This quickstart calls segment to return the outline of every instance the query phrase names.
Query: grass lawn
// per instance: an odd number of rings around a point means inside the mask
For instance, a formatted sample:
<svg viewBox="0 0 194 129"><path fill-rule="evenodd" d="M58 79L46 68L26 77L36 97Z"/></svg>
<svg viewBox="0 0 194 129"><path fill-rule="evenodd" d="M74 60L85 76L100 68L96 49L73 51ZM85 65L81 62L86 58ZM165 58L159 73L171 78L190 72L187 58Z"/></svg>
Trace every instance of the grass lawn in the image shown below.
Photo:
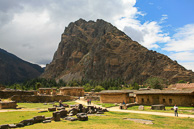
<svg viewBox="0 0 194 129"><path fill-rule="evenodd" d="M100 103L100 101L93 101L91 102L97 105L101 105L103 107L109 108L110 107L114 107L115 105L111 103Z"/></svg>
<svg viewBox="0 0 194 129"><path fill-rule="evenodd" d="M172 106L165 106L165 109L167 110L151 110L151 106L144 106L144 110L143 111L158 112L175 113L173 112L175 111L170 109L174 107ZM194 109L193 107L178 107L178 113L181 114L187 114L194 115L194 112L189 112L193 109ZM138 107L140 106L132 106L134 107L129 107L128 110L138 110L139 112Z"/></svg>
<svg viewBox="0 0 194 129"><path fill-rule="evenodd" d="M50 107L53 107L53 105L59 105L59 103L44 103L46 104L42 103L17 103L18 107L16 108L30 109L46 109ZM72 105L77 104L77 103L73 101L68 101L70 102L63 102L63 104L65 104Z"/></svg>
<svg viewBox="0 0 194 129"><path fill-rule="evenodd" d="M194 119L188 118L167 117L151 115L127 113L113 112L108 112L102 115L106 115L104 116L88 116L90 120L86 121L72 121L74 122L62 120L59 122L55 122L53 121L50 123L45 124L41 123L28 126L24 127L24 129L58 129L62 128L73 129L82 129L80 128L87 129L130 129L137 129L141 128L150 129L159 129L163 128L168 129L192 129L194 126ZM38 113L34 111L32 112L6 112L0 113L0 124L16 123L22 121L22 120L31 118L35 116L40 115L50 116L53 114L49 112L45 113ZM124 118L133 118L140 119L153 120L154 125L147 125L139 123L136 123L132 121L124 120Z"/></svg>

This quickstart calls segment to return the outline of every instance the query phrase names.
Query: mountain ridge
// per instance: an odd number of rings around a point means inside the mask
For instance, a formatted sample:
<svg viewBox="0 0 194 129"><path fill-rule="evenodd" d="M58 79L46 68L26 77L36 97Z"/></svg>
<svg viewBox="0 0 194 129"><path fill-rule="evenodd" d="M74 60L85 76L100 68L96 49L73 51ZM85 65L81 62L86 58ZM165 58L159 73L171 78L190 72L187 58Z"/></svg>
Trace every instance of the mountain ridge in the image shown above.
<svg viewBox="0 0 194 129"><path fill-rule="evenodd" d="M0 79L0 83L4 84L8 84L19 83L29 79L37 78L38 77L43 73L43 69L38 65L30 63L24 60L23 60L15 55L6 51L6 50L0 48Z"/></svg>

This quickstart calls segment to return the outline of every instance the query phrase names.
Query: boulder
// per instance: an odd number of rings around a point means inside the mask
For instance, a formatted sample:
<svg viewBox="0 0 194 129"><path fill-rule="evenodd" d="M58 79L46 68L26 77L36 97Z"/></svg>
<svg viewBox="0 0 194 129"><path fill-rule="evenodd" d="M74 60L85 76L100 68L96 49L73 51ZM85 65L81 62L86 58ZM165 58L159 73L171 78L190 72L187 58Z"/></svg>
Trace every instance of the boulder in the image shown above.
<svg viewBox="0 0 194 129"><path fill-rule="evenodd" d="M88 117L86 113L79 113L76 115L79 121L87 121L88 119Z"/></svg>

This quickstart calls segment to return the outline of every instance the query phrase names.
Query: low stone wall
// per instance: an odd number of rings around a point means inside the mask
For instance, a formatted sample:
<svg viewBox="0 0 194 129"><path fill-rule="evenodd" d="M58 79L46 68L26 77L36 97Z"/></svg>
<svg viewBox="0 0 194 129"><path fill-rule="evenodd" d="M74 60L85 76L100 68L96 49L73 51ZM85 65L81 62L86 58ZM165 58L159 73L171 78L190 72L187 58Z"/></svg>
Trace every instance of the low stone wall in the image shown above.
<svg viewBox="0 0 194 129"><path fill-rule="evenodd" d="M5 99L10 98L15 95L34 95L34 91L0 91L0 98Z"/></svg>
<svg viewBox="0 0 194 129"><path fill-rule="evenodd" d="M21 102L26 102L39 103L39 102L43 103L46 102L44 103L49 102L53 102L57 101L58 102L59 100L64 101L72 100L75 98L71 96L55 95L57 96L45 96L47 95L43 96L27 95L15 95L12 97L11 98L12 101Z"/></svg>
<svg viewBox="0 0 194 129"><path fill-rule="evenodd" d="M8 102L0 102L0 109L15 109L17 106L16 102L12 101Z"/></svg>

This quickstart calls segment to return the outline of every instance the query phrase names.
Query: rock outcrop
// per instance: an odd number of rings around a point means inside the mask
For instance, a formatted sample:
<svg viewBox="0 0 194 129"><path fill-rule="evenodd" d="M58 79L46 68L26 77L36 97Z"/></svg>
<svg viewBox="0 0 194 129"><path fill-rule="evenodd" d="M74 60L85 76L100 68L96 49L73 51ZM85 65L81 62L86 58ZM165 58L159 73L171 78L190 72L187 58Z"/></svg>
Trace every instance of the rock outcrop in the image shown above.
<svg viewBox="0 0 194 129"><path fill-rule="evenodd" d="M91 80L103 80L113 78L122 78L128 82L135 81L140 83L146 80L148 77L155 76L167 79L171 82L175 82L181 79L188 81L194 81L194 72L187 70L176 62L172 60L168 57L164 55L148 49L139 44L138 42L134 41L123 32L117 29L117 28L103 20L91 21L86 21L82 19L71 23L66 27L64 32L61 37L61 41L51 63L47 65L45 71L42 75L42 77L47 78L54 78L57 80L62 79L66 81L86 79Z"/></svg>
<svg viewBox="0 0 194 129"><path fill-rule="evenodd" d="M22 82L29 79L35 78L39 76L43 73L44 70L39 66L35 64L32 64L23 60L12 54L2 49L0 49L0 84L11 84L19 82Z"/></svg>

